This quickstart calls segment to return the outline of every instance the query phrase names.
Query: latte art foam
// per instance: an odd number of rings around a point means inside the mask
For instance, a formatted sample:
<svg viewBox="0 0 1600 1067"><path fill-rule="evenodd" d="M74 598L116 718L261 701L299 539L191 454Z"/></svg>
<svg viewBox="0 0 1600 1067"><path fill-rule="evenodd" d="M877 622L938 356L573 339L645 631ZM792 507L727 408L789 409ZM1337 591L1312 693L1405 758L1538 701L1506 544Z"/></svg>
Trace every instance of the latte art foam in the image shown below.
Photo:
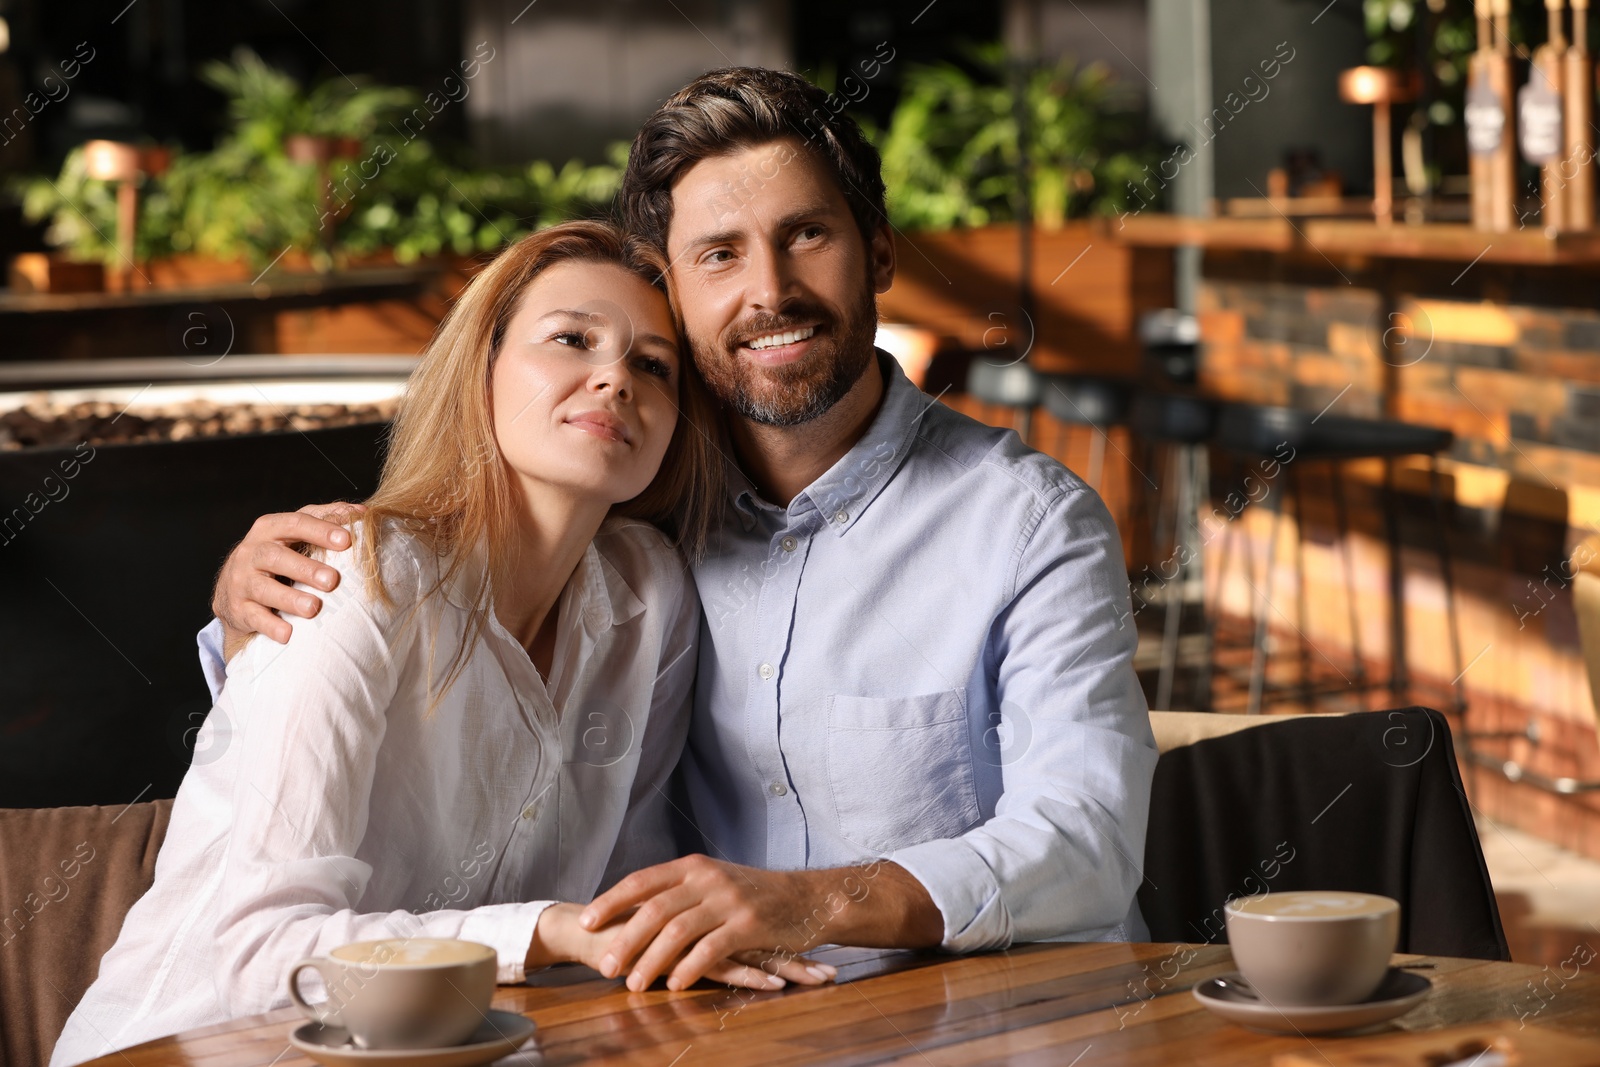
<svg viewBox="0 0 1600 1067"><path fill-rule="evenodd" d="M472 963L493 955L493 949L478 943L445 939L418 938L361 942L340 946L328 954L344 963L367 964L388 967L420 967Z"/></svg>
<svg viewBox="0 0 1600 1067"><path fill-rule="evenodd" d="M1236 899L1227 904L1229 912L1240 915L1290 919L1340 918L1383 915L1397 908L1397 903L1389 898L1370 894L1335 891L1290 891Z"/></svg>

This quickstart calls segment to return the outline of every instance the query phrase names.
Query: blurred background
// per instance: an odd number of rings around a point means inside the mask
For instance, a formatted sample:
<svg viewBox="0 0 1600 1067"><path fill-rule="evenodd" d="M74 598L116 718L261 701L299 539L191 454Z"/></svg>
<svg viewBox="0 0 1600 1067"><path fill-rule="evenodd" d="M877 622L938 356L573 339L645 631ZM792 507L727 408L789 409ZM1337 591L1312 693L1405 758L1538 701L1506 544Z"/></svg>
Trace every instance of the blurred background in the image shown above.
<svg viewBox="0 0 1600 1067"><path fill-rule="evenodd" d="M1377 709L1420 703L1446 711L1519 959L1559 962L1600 905L1600 758L1592 684L1600 669L1600 472L1600 239L1593 230L1591 26L1568 23L1559 51L1543 0L1519 0L1494 20L1463 0L815 0L335 0L0 3L0 575L0 806L122 804L175 791L210 706L192 649L222 557L259 513L371 492L400 384L463 284L503 245L550 222L608 211L635 128L668 94L705 69L749 63L801 71L864 125L882 153L901 273L881 302L881 344L940 402L1018 432L1092 481L1117 517L1129 566L1141 673L1153 707L1250 714ZM1469 111L1499 133L1469 146ZM1536 143L1553 107L1555 149Z"/></svg>

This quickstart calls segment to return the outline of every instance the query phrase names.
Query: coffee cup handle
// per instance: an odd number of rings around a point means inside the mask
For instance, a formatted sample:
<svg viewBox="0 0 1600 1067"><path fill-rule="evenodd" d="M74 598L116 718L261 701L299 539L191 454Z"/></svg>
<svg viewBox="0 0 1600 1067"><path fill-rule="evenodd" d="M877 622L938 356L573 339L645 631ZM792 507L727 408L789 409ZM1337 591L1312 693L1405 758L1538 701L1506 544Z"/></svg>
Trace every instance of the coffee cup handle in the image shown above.
<svg viewBox="0 0 1600 1067"><path fill-rule="evenodd" d="M326 986L331 990L335 984L323 966L326 961L319 958L309 958L300 961L294 965L288 975L288 991L290 998L306 1017L325 1026L342 1027L343 1023L339 1011L327 1011L327 1005L312 1005L305 1000L298 986L298 978L301 972L308 968L315 969L322 977Z"/></svg>

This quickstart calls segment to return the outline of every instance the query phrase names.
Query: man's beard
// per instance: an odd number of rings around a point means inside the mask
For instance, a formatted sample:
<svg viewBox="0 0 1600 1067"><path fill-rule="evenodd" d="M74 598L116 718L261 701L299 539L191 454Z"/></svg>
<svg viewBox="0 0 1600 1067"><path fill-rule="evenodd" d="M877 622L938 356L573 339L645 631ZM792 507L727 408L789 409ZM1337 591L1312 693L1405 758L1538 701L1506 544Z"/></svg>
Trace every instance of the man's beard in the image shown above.
<svg viewBox="0 0 1600 1067"><path fill-rule="evenodd" d="M794 305L779 316L762 316L740 322L718 338L705 342L692 342L695 363L712 394L736 414L755 423L779 427L799 425L821 416L843 398L866 370L873 357L876 328L876 301L872 287L864 287L862 297L841 322L816 305ZM810 351L800 360L774 367L760 367L742 356L745 349L731 340L787 331L808 323L817 323L818 331Z"/></svg>

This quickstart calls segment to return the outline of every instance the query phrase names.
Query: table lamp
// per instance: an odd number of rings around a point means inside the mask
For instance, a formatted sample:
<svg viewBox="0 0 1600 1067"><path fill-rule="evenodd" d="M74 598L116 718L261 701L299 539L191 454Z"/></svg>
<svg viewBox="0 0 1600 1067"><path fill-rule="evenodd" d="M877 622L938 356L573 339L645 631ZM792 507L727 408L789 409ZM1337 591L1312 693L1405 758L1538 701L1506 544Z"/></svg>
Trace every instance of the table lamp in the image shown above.
<svg viewBox="0 0 1600 1067"><path fill-rule="evenodd" d="M84 145L85 172L88 178L117 183L117 213L116 244L121 263L116 272L125 290L134 270L136 246L135 242L138 208L137 182L143 177L163 173L170 165L170 153L166 148L148 147L107 140L91 140Z"/></svg>
<svg viewBox="0 0 1600 1067"><path fill-rule="evenodd" d="M1347 103L1368 104L1374 107L1373 142L1375 175L1373 211L1376 222L1380 225L1392 224L1393 198L1393 168L1391 138L1391 104L1412 99L1412 94L1399 72L1389 68L1370 66L1360 66L1342 72L1339 83L1340 98Z"/></svg>

